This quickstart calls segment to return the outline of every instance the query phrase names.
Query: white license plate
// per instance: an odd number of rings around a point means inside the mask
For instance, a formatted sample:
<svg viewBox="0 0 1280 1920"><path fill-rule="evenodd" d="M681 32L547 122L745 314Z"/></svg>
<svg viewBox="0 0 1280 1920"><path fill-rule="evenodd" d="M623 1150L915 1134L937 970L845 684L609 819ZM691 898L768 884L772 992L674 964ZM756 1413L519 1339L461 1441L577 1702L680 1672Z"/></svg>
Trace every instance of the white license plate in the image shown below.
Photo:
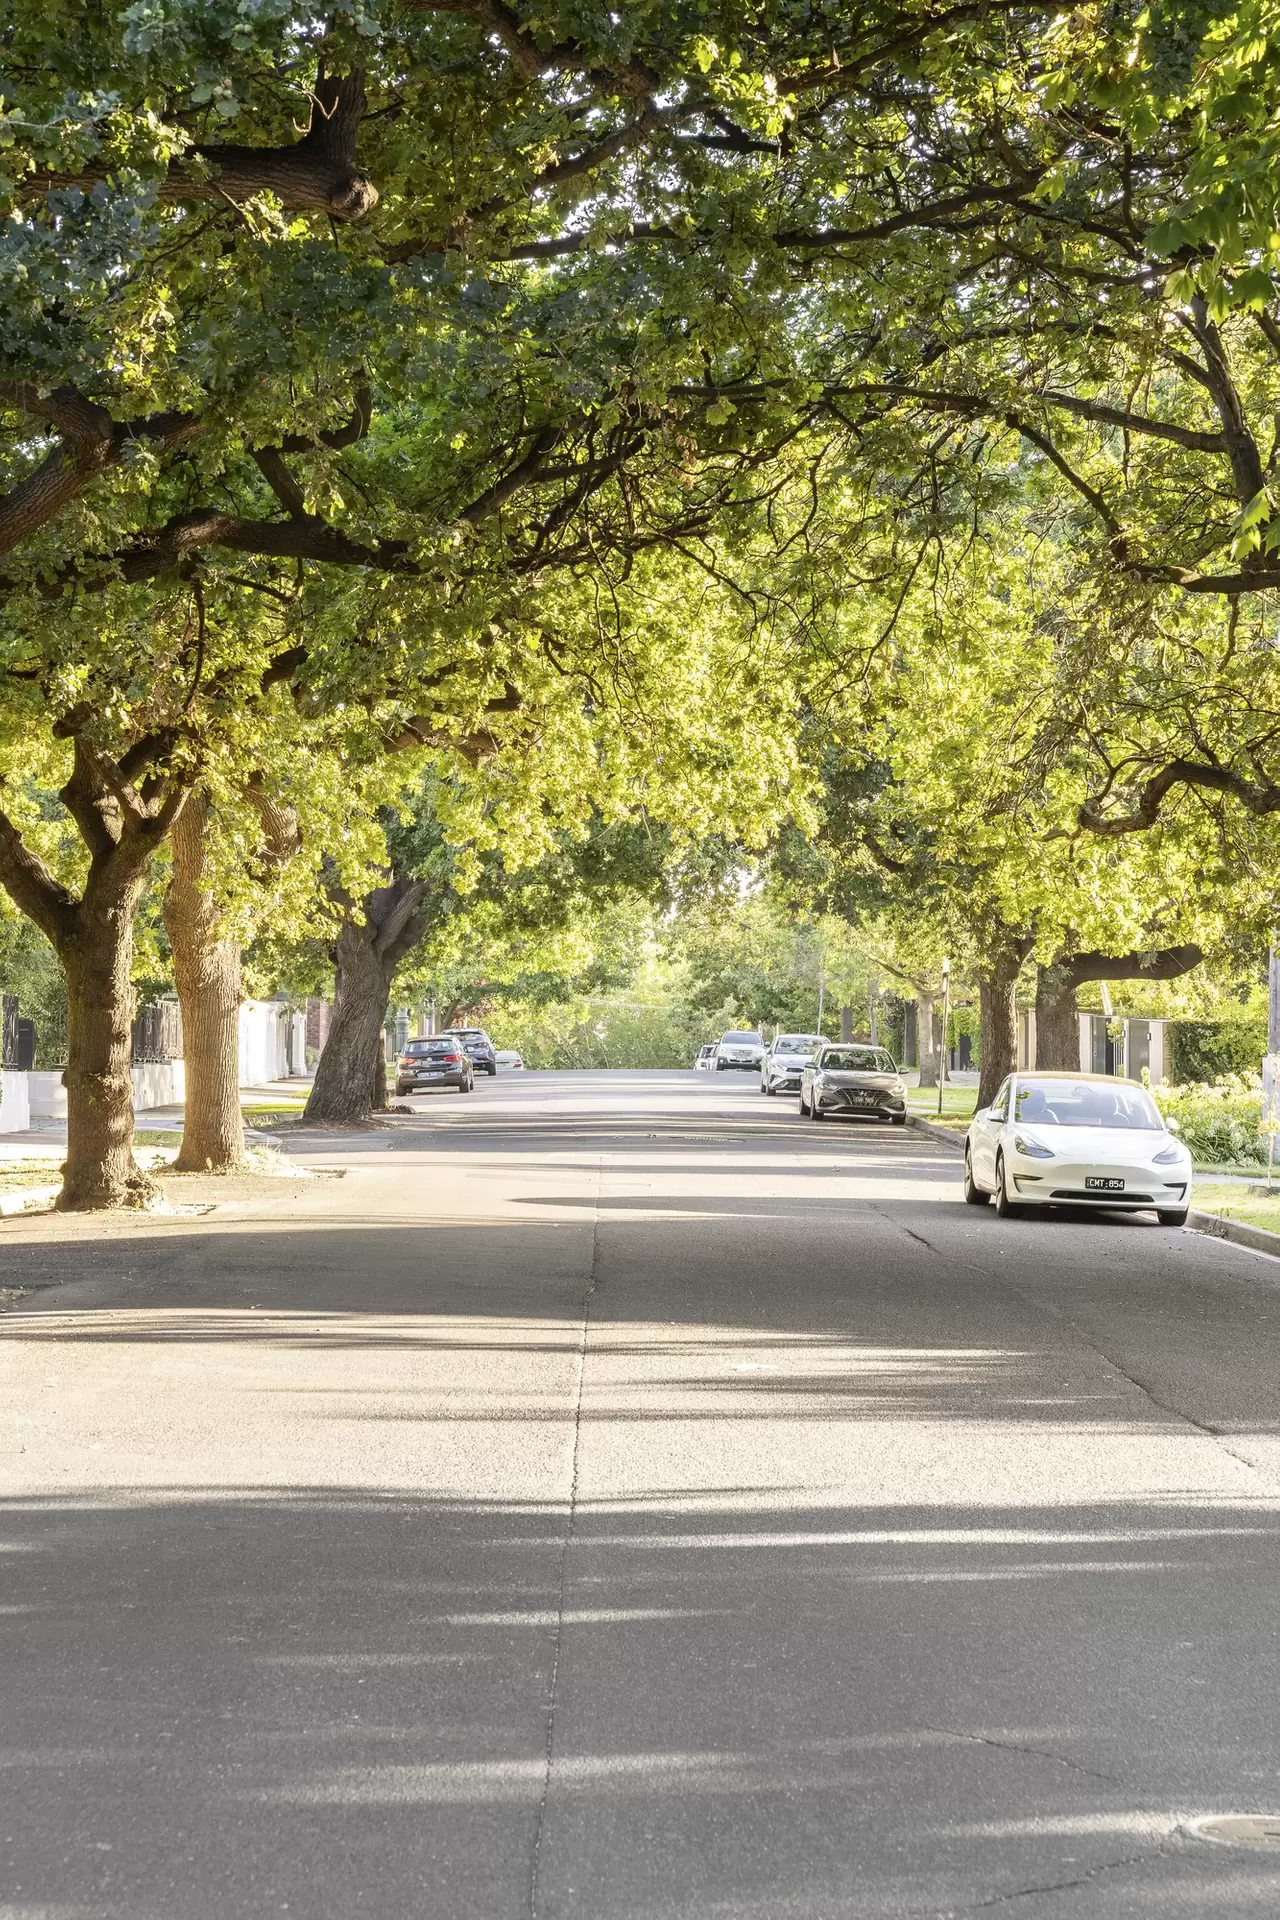
<svg viewBox="0 0 1280 1920"><path fill-rule="evenodd" d="M1085 1187L1090 1190L1114 1192L1123 1192L1126 1184L1122 1178L1095 1176L1085 1176Z"/></svg>
<svg viewBox="0 0 1280 1920"><path fill-rule="evenodd" d="M854 1091L848 1096L852 1104L861 1105L868 1105L875 1104L876 1096L872 1093L860 1091Z"/></svg>
<svg viewBox="0 0 1280 1920"><path fill-rule="evenodd" d="M419 1083L429 1080L438 1080L447 1077L442 1069L437 1071L423 1072L418 1073L416 1077Z"/></svg>

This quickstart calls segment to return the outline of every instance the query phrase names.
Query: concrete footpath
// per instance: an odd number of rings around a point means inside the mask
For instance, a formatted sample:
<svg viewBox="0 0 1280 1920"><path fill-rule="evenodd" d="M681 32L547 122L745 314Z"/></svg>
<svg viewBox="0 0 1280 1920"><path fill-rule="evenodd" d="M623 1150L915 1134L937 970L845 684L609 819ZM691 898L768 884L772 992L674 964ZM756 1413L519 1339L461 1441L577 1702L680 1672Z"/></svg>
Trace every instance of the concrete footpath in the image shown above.
<svg viewBox="0 0 1280 1920"><path fill-rule="evenodd" d="M1195 1838L1199 1816L1280 1811L1276 1594L1280 1585L1280 1293L1273 1264L1230 1244L1132 1219L1003 1221L961 1203L955 1152L923 1135L850 1122L811 1126L749 1084L675 1074L528 1075L428 1099L378 1133L289 1136L287 1150L345 1177L273 1187L204 1217L0 1221L0 1283L27 1289L0 1318L0 1704L5 1762L0 1917L60 1920L408 1920L834 1920L1004 1911L1038 1920L1275 1914L1280 1866L1272 1851Z"/></svg>

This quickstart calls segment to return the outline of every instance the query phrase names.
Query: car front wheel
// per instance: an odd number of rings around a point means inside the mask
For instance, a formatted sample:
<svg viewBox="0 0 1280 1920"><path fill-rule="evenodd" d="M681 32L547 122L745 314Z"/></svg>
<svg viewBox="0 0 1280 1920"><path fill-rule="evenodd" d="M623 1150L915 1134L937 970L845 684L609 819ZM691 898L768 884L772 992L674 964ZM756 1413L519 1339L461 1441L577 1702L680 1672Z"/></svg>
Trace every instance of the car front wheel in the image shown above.
<svg viewBox="0 0 1280 1920"><path fill-rule="evenodd" d="M996 1167L996 1188L995 1192L996 1210L999 1217L1006 1219L1016 1219L1023 1217L1023 1209L1020 1204L1010 1199L1007 1188L1007 1179L1002 1155L997 1158Z"/></svg>
<svg viewBox="0 0 1280 1920"><path fill-rule="evenodd" d="M768 1096L774 1096L777 1090L769 1079L762 1079L761 1084L761 1092Z"/></svg>
<svg viewBox="0 0 1280 1920"><path fill-rule="evenodd" d="M976 1184L973 1175L970 1151L966 1145L964 1159L963 1182L963 1195L966 1203L975 1206L987 1206L990 1196Z"/></svg>
<svg viewBox="0 0 1280 1920"><path fill-rule="evenodd" d="M1159 1223L1164 1226L1175 1227L1184 1227L1188 1217L1188 1209L1157 1209L1157 1216Z"/></svg>

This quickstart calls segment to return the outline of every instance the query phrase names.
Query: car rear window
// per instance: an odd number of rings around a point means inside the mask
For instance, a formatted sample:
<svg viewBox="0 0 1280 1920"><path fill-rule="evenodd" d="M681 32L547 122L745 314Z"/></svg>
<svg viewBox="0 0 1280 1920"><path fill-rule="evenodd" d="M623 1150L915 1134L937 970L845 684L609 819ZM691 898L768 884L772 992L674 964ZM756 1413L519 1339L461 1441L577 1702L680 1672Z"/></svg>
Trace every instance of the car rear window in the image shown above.
<svg viewBox="0 0 1280 1920"><path fill-rule="evenodd" d="M406 1044L405 1051L407 1055L418 1056L433 1056L457 1052L457 1042L451 1039L432 1038L428 1039L410 1041Z"/></svg>

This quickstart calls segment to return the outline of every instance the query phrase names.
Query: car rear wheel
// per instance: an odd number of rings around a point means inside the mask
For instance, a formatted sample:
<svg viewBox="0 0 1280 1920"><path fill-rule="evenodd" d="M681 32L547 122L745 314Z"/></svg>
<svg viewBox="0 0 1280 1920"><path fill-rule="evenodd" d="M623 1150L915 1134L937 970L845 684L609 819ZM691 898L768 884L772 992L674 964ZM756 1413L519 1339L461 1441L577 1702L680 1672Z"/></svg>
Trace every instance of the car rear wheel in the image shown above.
<svg viewBox="0 0 1280 1920"><path fill-rule="evenodd" d="M964 1159L963 1182L963 1195L966 1203L975 1206L987 1206L990 1196L976 1184L973 1175L970 1151L966 1145Z"/></svg>
<svg viewBox="0 0 1280 1920"><path fill-rule="evenodd" d="M1166 1209L1157 1209L1157 1217L1160 1224L1164 1226L1175 1227L1184 1227L1188 1217L1188 1209Z"/></svg>
<svg viewBox="0 0 1280 1920"><path fill-rule="evenodd" d="M999 1156L996 1165L996 1212L1001 1218L1014 1219L1023 1217L1023 1209L1020 1204L1010 1199L1007 1188L1007 1180L1003 1158Z"/></svg>
<svg viewBox="0 0 1280 1920"><path fill-rule="evenodd" d="M496 1063L487 1067L486 1070L490 1077L496 1077L498 1070Z"/></svg>

